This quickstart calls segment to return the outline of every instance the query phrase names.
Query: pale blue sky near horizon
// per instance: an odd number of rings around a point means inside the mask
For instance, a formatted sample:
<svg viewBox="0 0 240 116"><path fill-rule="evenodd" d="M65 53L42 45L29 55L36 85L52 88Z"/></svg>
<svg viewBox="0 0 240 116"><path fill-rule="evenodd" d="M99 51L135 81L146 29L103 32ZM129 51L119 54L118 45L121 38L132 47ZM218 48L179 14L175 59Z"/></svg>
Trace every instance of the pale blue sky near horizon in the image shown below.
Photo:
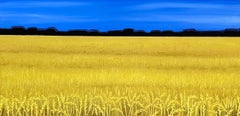
<svg viewBox="0 0 240 116"><path fill-rule="evenodd" d="M198 30L221 30L227 28L240 28L240 1L238 0L227 1L223 0L202 0L198 1L194 0L140 0L142 1L134 0L129 1L127 0L121 0L117 1L109 0L47 0L26 0L22 1L12 0L0 0L0 28L9 28L12 26L39 27L40 28L55 27L60 30L81 29L97 29L101 31L122 29L125 28L133 28L137 30L144 30L148 31L153 30L170 30L179 31L188 28L194 28Z"/></svg>

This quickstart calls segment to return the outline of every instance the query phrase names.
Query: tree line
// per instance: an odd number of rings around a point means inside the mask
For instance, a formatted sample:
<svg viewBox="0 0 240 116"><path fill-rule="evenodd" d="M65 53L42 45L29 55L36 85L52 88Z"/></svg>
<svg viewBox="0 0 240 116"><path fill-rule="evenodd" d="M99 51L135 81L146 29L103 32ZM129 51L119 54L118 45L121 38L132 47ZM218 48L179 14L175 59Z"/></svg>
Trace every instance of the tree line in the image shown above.
<svg viewBox="0 0 240 116"><path fill-rule="evenodd" d="M147 32L143 30L135 30L131 28L127 28L122 30L110 30L105 32L101 32L96 29L88 30L73 30L63 31L59 31L54 27L50 27L45 29L41 29L34 27L26 28L22 26L14 26L11 28L0 28L0 35L50 35L69 36L240 36L240 28L238 29L234 28L230 28L222 30L221 30L199 31L195 29L185 29L180 32L175 32L171 30L163 30L165 31L157 30L153 30L149 32Z"/></svg>

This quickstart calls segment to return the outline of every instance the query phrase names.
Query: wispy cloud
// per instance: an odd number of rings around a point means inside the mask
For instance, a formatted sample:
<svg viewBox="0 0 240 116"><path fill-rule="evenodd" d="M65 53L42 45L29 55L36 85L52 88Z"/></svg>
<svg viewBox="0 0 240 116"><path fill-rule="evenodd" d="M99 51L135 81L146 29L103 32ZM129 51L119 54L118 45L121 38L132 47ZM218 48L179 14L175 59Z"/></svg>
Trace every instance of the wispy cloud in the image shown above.
<svg viewBox="0 0 240 116"><path fill-rule="evenodd" d="M36 24L53 23L73 23L90 22L95 22L99 20L94 18L89 17L79 16L75 16L57 15L48 15L40 14L22 13L15 13L17 14L11 13L0 13L0 21L4 22L5 21L13 21L17 23L26 24Z"/></svg>
<svg viewBox="0 0 240 116"><path fill-rule="evenodd" d="M72 2L66 1L53 2L43 1L25 1L19 2L21 1L17 1L15 2L0 2L1 6L0 8L29 8L44 7L66 7L81 6L86 6L90 4L91 3L85 2L76 2L70 1Z"/></svg>
<svg viewBox="0 0 240 116"><path fill-rule="evenodd" d="M157 23L166 22L176 22L187 23L204 24L219 24L217 25L226 24L240 24L240 16L216 15L193 15L189 16L185 15L155 15L149 16L150 15L146 16L142 16L130 17L122 18L121 20L127 21L148 22L153 22Z"/></svg>
<svg viewBox="0 0 240 116"><path fill-rule="evenodd" d="M184 3L180 2L182 3L174 2L157 2L155 3L148 3L132 6L129 7L129 9L136 10L153 10L157 9L170 8L192 8L192 9L196 8L200 9L205 8L209 9L209 8L213 9L211 8L222 8L226 7L224 5L216 4L199 3Z"/></svg>
<svg viewBox="0 0 240 116"><path fill-rule="evenodd" d="M130 13L133 13L127 17L121 18L123 20L128 21L155 22L178 22L184 24L188 23L199 24L219 24L217 25L226 24L240 24L240 16L238 12L239 12L240 4L238 4L208 3L179 2L157 2L153 3L145 3L137 5L129 6L128 8ZM166 8L170 8L167 11Z"/></svg>

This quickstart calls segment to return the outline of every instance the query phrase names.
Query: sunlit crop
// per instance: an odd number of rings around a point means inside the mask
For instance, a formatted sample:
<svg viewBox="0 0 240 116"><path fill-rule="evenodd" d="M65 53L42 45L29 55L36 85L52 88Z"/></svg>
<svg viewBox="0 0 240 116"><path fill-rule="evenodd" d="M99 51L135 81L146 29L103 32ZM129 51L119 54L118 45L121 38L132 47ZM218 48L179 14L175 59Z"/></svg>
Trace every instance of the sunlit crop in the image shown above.
<svg viewBox="0 0 240 116"><path fill-rule="evenodd" d="M240 116L240 38L226 37L123 37L60 37L38 36L0 36L0 116L169 116L207 116L211 115L216 116Z"/></svg>

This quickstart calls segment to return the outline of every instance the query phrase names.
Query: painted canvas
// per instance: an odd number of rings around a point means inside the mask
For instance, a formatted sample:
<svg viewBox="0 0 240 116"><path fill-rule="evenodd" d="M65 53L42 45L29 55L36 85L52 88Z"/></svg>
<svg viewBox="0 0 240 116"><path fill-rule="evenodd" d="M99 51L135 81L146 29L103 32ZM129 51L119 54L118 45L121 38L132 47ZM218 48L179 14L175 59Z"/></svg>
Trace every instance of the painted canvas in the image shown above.
<svg viewBox="0 0 240 116"><path fill-rule="evenodd" d="M142 0L25 0L0 0L0 116L240 116L240 4L240 0L235 0L230 1L222 0Z"/></svg>

